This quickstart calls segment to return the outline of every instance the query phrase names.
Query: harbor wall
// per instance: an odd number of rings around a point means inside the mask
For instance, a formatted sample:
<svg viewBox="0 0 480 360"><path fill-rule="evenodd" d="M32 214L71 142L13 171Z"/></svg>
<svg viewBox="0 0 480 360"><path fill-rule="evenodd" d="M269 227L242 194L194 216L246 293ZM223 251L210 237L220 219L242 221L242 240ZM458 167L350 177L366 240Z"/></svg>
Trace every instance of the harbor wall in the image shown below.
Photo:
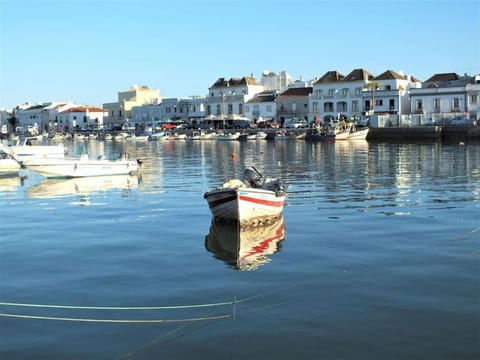
<svg viewBox="0 0 480 360"><path fill-rule="evenodd" d="M480 141L480 127L462 126L421 126L419 127L403 127L379 128L371 127L368 135L367 140L372 141L399 141L403 142L414 141L437 141L454 142L471 140L476 141Z"/></svg>

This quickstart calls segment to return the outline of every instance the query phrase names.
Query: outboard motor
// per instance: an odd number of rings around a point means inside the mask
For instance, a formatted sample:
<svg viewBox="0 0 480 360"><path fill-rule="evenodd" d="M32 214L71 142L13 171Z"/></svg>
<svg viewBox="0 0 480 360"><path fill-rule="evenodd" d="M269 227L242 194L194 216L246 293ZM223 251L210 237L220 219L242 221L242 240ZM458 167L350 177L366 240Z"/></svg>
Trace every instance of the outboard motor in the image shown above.
<svg viewBox="0 0 480 360"><path fill-rule="evenodd" d="M262 185L262 175L252 167L249 167L244 170L244 179L248 181L249 184L253 187L261 187Z"/></svg>

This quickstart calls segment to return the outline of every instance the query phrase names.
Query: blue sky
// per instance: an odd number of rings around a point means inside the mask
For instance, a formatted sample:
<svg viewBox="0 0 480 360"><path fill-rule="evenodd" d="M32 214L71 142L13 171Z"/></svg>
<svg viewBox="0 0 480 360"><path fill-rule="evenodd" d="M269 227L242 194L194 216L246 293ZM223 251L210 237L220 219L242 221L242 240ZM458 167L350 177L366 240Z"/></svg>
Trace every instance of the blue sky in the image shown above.
<svg viewBox="0 0 480 360"><path fill-rule="evenodd" d="M286 71L296 79L318 77L331 70L337 70L346 75L355 68L364 68L376 76L388 69L403 72L424 80L436 73L450 72L480 74L480 5L478 0L385 0L381 1L361 0L355 1L333 0L167 0L0 0L0 108L10 108L25 103L71 100L77 103L100 106L104 103L116 101L118 92L137 84L159 89L162 97L180 97L208 94L208 88L220 77L240 77L253 74L259 81L263 70Z"/></svg>

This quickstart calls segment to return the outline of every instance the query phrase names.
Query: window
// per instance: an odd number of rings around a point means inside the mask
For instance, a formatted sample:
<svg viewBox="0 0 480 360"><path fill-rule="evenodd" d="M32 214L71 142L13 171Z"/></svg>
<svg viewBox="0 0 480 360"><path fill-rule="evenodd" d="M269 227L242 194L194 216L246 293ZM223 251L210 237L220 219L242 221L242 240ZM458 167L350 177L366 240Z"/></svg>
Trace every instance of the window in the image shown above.
<svg viewBox="0 0 480 360"><path fill-rule="evenodd" d="M217 115L221 115L221 106L222 105L218 104L216 106L216 113Z"/></svg>
<svg viewBox="0 0 480 360"><path fill-rule="evenodd" d="M233 112L233 105L229 103L227 106L227 110L228 114L232 114Z"/></svg>
<svg viewBox="0 0 480 360"><path fill-rule="evenodd" d="M434 111L439 112L440 110L440 100L439 98L435 98L433 101L433 103Z"/></svg>
<svg viewBox="0 0 480 360"><path fill-rule="evenodd" d="M472 95L470 97L470 103L473 104L477 104L478 102L478 98L476 94Z"/></svg>
<svg viewBox="0 0 480 360"><path fill-rule="evenodd" d="M243 104L241 103L239 103L239 112L237 113L242 114L243 114Z"/></svg>
<svg viewBox="0 0 480 360"><path fill-rule="evenodd" d="M351 106L352 104L352 112L357 112L359 111L358 106L358 101L352 101Z"/></svg>
<svg viewBox="0 0 480 360"><path fill-rule="evenodd" d="M297 104L296 103L292 103L292 104L291 108L292 112L296 112L297 110Z"/></svg>
<svg viewBox="0 0 480 360"><path fill-rule="evenodd" d="M423 111L423 107L422 100L416 100L415 103L415 111L419 112Z"/></svg>
<svg viewBox="0 0 480 360"><path fill-rule="evenodd" d="M318 113L318 102L313 102L313 111L314 113Z"/></svg>
<svg viewBox="0 0 480 360"><path fill-rule="evenodd" d="M460 99L458 98L454 98L453 101L453 106L454 110L459 109L460 109Z"/></svg>
<svg viewBox="0 0 480 360"><path fill-rule="evenodd" d="M389 99L389 109L390 111L394 111L395 109L395 99Z"/></svg>
<svg viewBox="0 0 480 360"><path fill-rule="evenodd" d="M383 100L381 99L375 99L375 106L383 106Z"/></svg>
<svg viewBox="0 0 480 360"><path fill-rule="evenodd" d="M342 96L346 97L348 94L348 90L350 89L346 88L343 88L342 91Z"/></svg>
<svg viewBox="0 0 480 360"><path fill-rule="evenodd" d="M356 96L360 96L362 93L362 88L355 88L355 94Z"/></svg>
<svg viewBox="0 0 480 360"><path fill-rule="evenodd" d="M391 85L386 85L385 88L385 90L391 90Z"/></svg>
<svg viewBox="0 0 480 360"><path fill-rule="evenodd" d="M324 112L333 112L334 110L333 103L331 102L326 102L324 105Z"/></svg>
<svg viewBox="0 0 480 360"><path fill-rule="evenodd" d="M315 95L317 98L321 98L322 96L322 90L316 90Z"/></svg>
<svg viewBox="0 0 480 360"><path fill-rule="evenodd" d="M336 90L334 89L329 89L328 91L328 95L330 96L334 96L336 92Z"/></svg>
<svg viewBox="0 0 480 360"><path fill-rule="evenodd" d="M245 105L245 110L248 114L249 110L250 112L249 105Z"/></svg>

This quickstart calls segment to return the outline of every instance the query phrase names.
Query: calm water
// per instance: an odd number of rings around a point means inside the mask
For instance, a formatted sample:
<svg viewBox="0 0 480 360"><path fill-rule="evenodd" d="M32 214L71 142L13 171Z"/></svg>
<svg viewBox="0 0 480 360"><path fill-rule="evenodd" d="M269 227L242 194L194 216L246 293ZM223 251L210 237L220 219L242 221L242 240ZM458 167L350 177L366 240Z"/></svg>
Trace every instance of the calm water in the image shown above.
<svg viewBox="0 0 480 360"><path fill-rule="evenodd" d="M37 174L24 170L25 179L0 179L0 314L0 359L294 359L480 359L480 144L455 145L427 144L310 143L286 140L251 142L69 142L70 153L82 153L84 145L91 155L127 152L144 161L140 176L71 180L46 180ZM281 229L256 229L264 241L255 248L246 271L238 270L230 254L219 251L232 232L222 236L223 227L211 225L211 215L202 193L227 177L240 176L245 165L254 165L266 175L282 177L290 186L284 214L285 238L281 241ZM30 307L8 305L4 303L108 307L129 307L125 309ZM133 322L137 320L165 320L169 322ZM101 320L130 320L131 322L97 322ZM241 236L255 238L256 234L248 233ZM4 317L9 313L26 317Z"/></svg>

